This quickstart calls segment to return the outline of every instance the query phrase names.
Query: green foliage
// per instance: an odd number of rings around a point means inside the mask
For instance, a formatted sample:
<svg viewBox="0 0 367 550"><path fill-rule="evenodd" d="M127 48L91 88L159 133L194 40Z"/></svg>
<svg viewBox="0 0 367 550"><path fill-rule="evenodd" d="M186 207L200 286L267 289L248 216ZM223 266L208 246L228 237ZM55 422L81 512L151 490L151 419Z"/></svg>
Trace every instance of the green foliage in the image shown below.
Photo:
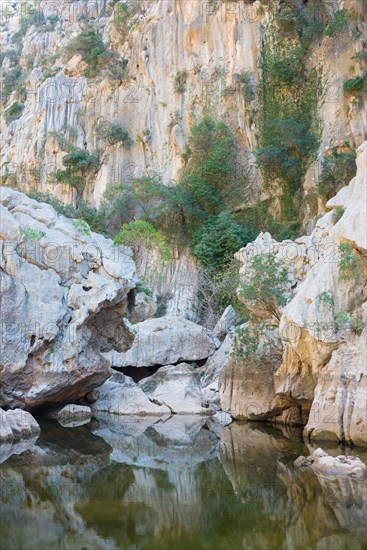
<svg viewBox="0 0 367 550"><path fill-rule="evenodd" d="M20 228L20 232L22 236L24 236L26 240L33 241L38 241L42 239L46 234L44 231L40 231L28 226L24 226Z"/></svg>
<svg viewBox="0 0 367 550"><path fill-rule="evenodd" d="M20 66L18 66L13 68L7 72L3 79L2 92L2 100L3 104L5 104L13 91L17 91L18 93L23 94L24 90L23 83L24 79L24 75Z"/></svg>
<svg viewBox="0 0 367 550"><path fill-rule="evenodd" d="M95 129L96 134L106 141L107 141L109 145L114 145L119 143L125 148L130 148L133 142L129 136L128 132L122 128L119 124L113 123L107 120L102 120L97 123Z"/></svg>
<svg viewBox="0 0 367 550"><path fill-rule="evenodd" d="M345 211L346 210L342 207L338 206L333 210L332 215L333 222L336 223L340 220L343 215Z"/></svg>
<svg viewBox="0 0 367 550"><path fill-rule="evenodd" d="M358 282L360 278L361 260L353 250L352 246L348 243L340 243L338 248L339 254L339 270L340 280L345 281L354 280Z"/></svg>
<svg viewBox="0 0 367 550"><path fill-rule="evenodd" d="M237 223L232 213L228 211L223 211L217 216L209 216L195 233L191 241L191 253L198 258L200 262L205 268L216 271L224 267L231 259L236 251L237 251L251 240L250 232Z"/></svg>
<svg viewBox="0 0 367 550"><path fill-rule="evenodd" d="M281 342L276 332L276 325L270 326L258 320L256 324L248 324L236 327L232 349L230 356L235 359L240 360L240 364L244 366L247 370L259 368L262 369L264 368L275 369L279 366L282 358L283 351Z"/></svg>
<svg viewBox="0 0 367 550"><path fill-rule="evenodd" d="M159 251L164 261L172 258L172 253L165 239L161 233L153 227L153 225L142 220L136 220L122 226L121 230L114 240L115 244L124 244L133 248L136 252L143 247L155 249Z"/></svg>
<svg viewBox="0 0 367 550"><path fill-rule="evenodd" d="M175 92L182 93L186 91L186 84L188 75L186 71L177 71L177 72L174 78L174 88Z"/></svg>
<svg viewBox="0 0 367 550"><path fill-rule="evenodd" d="M74 219L72 222L72 223L77 230L82 234L86 235L90 235L91 233L90 227L89 226L87 222L82 219Z"/></svg>
<svg viewBox="0 0 367 550"><path fill-rule="evenodd" d="M332 291L323 291L317 295L317 302L319 303L326 304L329 306L334 307L335 303L335 300L334 295Z"/></svg>
<svg viewBox="0 0 367 550"><path fill-rule="evenodd" d="M246 272L244 280L241 283L239 293L243 300L260 312L271 315L275 320L279 321L280 317L280 312L279 308L285 305L288 301L287 292L289 281L288 271L285 265L271 253L255 255L252 259Z"/></svg>
<svg viewBox="0 0 367 550"><path fill-rule="evenodd" d="M138 284L135 289L136 293L144 293L148 296L153 297L153 292L147 287L142 284Z"/></svg>
<svg viewBox="0 0 367 550"><path fill-rule="evenodd" d="M46 22L45 16L41 10L35 10L34 12L28 13L25 17L21 17L20 22L19 30L12 35L12 42L16 44L21 44L21 43L29 28L34 25L37 27L43 26Z"/></svg>
<svg viewBox="0 0 367 550"><path fill-rule="evenodd" d="M350 16L346 9L341 9L336 12L333 18L326 27L323 34L326 36L333 36L347 31L349 26Z"/></svg>
<svg viewBox="0 0 367 550"><path fill-rule="evenodd" d="M17 120L21 116L24 109L24 104L19 102L14 102L9 108L5 110L3 114L6 124L9 125L11 121Z"/></svg>
<svg viewBox="0 0 367 550"><path fill-rule="evenodd" d="M345 92L361 92L367 90L367 70L364 70L363 72L356 76L349 79L345 80L344 84L344 88L343 86Z"/></svg>
<svg viewBox="0 0 367 550"><path fill-rule="evenodd" d="M80 55L87 66L84 72L84 76L88 78L92 78L97 76L103 72L107 72L110 76L120 79L125 76L124 70L125 66L121 61L117 53L112 51L107 48L102 39L91 27L87 30L80 33L75 37L69 41L64 50L63 57L65 62L69 61L74 55Z"/></svg>
<svg viewBox="0 0 367 550"><path fill-rule="evenodd" d="M261 78L259 96L260 115L259 120L259 142L260 146L256 152L257 163L263 174L266 185L278 196L281 191L277 206L280 211L279 221L286 230L284 236L293 238L299 230L302 221L300 207L303 179L309 165L317 152L319 137L318 100L320 93L320 82L315 70L306 68L306 50L302 47L300 39L284 45L284 40L271 28L274 35L272 39L266 38L264 45L261 66Z"/></svg>
<svg viewBox="0 0 367 550"><path fill-rule="evenodd" d="M74 146L61 134L52 132L48 135L53 135L58 141L60 145L67 153L62 160L65 169L59 169L50 174L50 177L55 179L59 183L72 186L80 197L83 193L88 176L95 174L98 170L101 164L98 154L92 154L87 151ZM70 128L66 127L64 130L70 132Z"/></svg>
<svg viewBox="0 0 367 550"><path fill-rule="evenodd" d="M349 184L350 180L356 175L356 165L355 161L356 157L356 153L352 150L348 150L340 152L334 147L329 155L325 156L322 162L321 172L318 184L318 195L327 201L332 197L343 187Z"/></svg>

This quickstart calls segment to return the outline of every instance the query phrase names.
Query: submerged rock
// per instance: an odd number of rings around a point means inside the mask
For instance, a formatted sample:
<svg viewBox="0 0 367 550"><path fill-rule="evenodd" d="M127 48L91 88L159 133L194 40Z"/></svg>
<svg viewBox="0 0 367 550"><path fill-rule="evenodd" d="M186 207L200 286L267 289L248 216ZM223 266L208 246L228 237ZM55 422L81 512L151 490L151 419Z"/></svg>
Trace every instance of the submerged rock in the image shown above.
<svg viewBox="0 0 367 550"><path fill-rule="evenodd" d="M24 438L31 438L40 433L40 426L31 414L20 409L5 411L0 408L0 441L12 441Z"/></svg>
<svg viewBox="0 0 367 550"><path fill-rule="evenodd" d="M358 457L341 455L334 457L329 455L320 448L318 448L308 457L301 456L295 460L294 465L300 467L309 467L317 473L334 476L350 476L358 478L367 478L367 467Z"/></svg>
<svg viewBox="0 0 367 550"><path fill-rule="evenodd" d="M77 427L89 422L92 417L92 412L90 407L86 406L79 405L73 404L69 404L64 407L58 412L57 417L60 424L65 427Z"/></svg>
<svg viewBox="0 0 367 550"><path fill-rule="evenodd" d="M168 316L146 320L133 326L135 336L133 345L128 351L120 353L113 351L104 354L114 367L132 366L137 367L145 367L159 365L169 365L187 361L191 362L205 359L211 355L216 349L218 342L210 331L201 326L179 316Z"/></svg>
<svg viewBox="0 0 367 550"><path fill-rule="evenodd" d="M114 245L112 241L90 231L75 221L58 214L50 205L40 203L13 189L1 187L0 192L0 281L2 293L0 312L2 322L0 328L1 361L0 378L0 404L27 409L58 403L73 402L104 382L110 376L109 363L101 353L111 350L126 351L133 341L133 336L124 321L129 291L134 288L137 278L130 248Z"/></svg>

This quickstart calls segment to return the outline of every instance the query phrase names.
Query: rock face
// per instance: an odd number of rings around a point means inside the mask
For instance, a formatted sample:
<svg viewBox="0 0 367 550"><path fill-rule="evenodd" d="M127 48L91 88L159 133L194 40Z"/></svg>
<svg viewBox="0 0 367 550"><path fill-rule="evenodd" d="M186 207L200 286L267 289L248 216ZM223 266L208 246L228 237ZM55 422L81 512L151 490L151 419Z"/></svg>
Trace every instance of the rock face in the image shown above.
<svg viewBox="0 0 367 550"><path fill-rule="evenodd" d="M172 413L181 414L204 414L211 411L203 406L202 394L200 388L198 375L190 365L184 363L174 366L170 365L160 368L153 376L139 382L139 385L149 398L155 403L166 406Z"/></svg>
<svg viewBox="0 0 367 550"><path fill-rule="evenodd" d="M121 353L114 351L104 354L113 366L120 367L144 367L160 365L168 365L186 361L192 362L205 359L214 352L218 343L210 332L201 326L178 316L167 316L154 319L150 319L133 326L134 336L134 342L131 348L126 352Z"/></svg>
<svg viewBox="0 0 367 550"><path fill-rule="evenodd" d="M134 416L184 414L212 414L214 411L213 407L208 407L201 389L199 375L192 366L183 363L178 365L168 365L160 368L155 374L136 383L129 377L117 372L98 389L99 396L96 402L91 405L94 413L104 412L132 417Z"/></svg>
<svg viewBox="0 0 367 550"><path fill-rule="evenodd" d="M37 436L40 432L40 426L30 413L27 412L20 409L5 411L0 408L0 442L5 441L12 441Z"/></svg>
<svg viewBox="0 0 367 550"><path fill-rule="evenodd" d="M98 390L99 396L95 403L92 404L92 409L94 413L103 412L107 412L111 414L128 416L163 415L170 415L171 411L168 407L154 402L146 395L141 387L134 382L131 378L120 373L114 372L113 376L102 385Z"/></svg>
<svg viewBox="0 0 367 550"><path fill-rule="evenodd" d="M51 206L30 199L21 193L2 186L0 190L0 250L1 320L0 404L27 409L76 400L104 382L110 375L108 360L100 353L112 350L124 351L132 344L133 336L123 321L128 302L127 295L136 283L135 266L129 248L112 245L112 241L93 233L75 222L57 214Z"/></svg>
<svg viewBox="0 0 367 550"><path fill-rule="evenodd" d="M306 424L305 433L308 438L318 440L329 439L367 446L366 333L367 320L366 289L367 250L366 245L367 209L366 177L367 167L367 141L357 151L357 174L348 187L343 189L328 204L328 208L342 207L344 211L339 221L335 222L333 212L329 212L318 221L311 235L292 241L275 242L269 234L263 234L236 255L242 264L240 273L244 278L249 260L254 253L272 252L287 265L290 277L289 302L282 311L279 330L283 345L282 362L259 366L259 372L234 361L221 374L222 408L237 418L275 421L293 425ZM352 266L346 272L343 266L348 260Z"/></svg>
<svg viewBox="0 0 367 550"><path fill-rule="evenodd" d="M302 456L295 460L295 465L301 467L309 467L317 473L325 475L338 476L350 476L356 478L367 478L367 467L358 457L354 456L349 457L342 455L335 457L330 456L320 448L318 448L308 457L306 458Z"/></svg>

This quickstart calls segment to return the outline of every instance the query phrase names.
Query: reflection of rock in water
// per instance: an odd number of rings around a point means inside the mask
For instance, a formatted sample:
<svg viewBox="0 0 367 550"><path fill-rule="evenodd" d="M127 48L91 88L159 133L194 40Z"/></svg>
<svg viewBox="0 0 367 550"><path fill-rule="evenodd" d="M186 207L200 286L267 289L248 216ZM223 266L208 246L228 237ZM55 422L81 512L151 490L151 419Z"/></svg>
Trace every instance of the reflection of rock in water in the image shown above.
<svg viewBox="0 0 367 550"><path fill-rule="evenodd" d="M20 455L13 455L0 468L1 490L1 510L0 515L1 547L5 550L12 548L27 548L27 550L43 548L59 548L61 543L66 548L78 548L82 547L106 549L116 548L113 544L107 543L86 526L81 518L75 510L75 505L86 498L94 474L102 468L108 465L111 448L100 438L92 437L87 428L76 428L72 430L65 430L55 422L43 426L42 434L35 445L31 446ZM84 544L79 546L82 539Z"/></svg>
<svg viewBox="0 0 367 550"><path fill-rule="evenodd" d="M266 430L261 427L255 429L248 424L233 423L223 430L221 441L221 461L236 493L245 502L252 502L260 505L264 522L254 524L252 533L247 530L243 540L246 548L275 548L280 547L291 550L298 548L338 549L345 548L362 549L360 541L353 536L354 531L367 533L365 522L367 515L367 480L361 482L354 479L318 476L312 471L302 471L294 467L291 458L292 454L300 452L301 446L283 439L276 430ZM286 451L289 458L285 463L281 451ZM352 533L346 538L343 529L348 529ZM261 537L254 536L261 530Z"/></svg>

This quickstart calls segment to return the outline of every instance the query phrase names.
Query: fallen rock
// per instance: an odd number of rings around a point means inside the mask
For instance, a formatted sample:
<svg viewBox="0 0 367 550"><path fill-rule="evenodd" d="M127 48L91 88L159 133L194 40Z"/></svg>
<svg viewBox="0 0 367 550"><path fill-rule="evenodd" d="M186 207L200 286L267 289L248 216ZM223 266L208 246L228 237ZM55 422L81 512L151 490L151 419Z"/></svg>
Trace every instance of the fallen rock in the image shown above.
<svg viewBox="0 0 367 550"><path fill-rule="evenodd" d="M341 455L334 457L330 456L320 448L318 448L308 457L301 456L296 459L294 463L296 467L309 467L317 473L334 476L349 476L357 478L367 478L367 467L358 457Z"/></svg>
<svg viewBox="0 0 367 550"><path fill-rule="evenodd" d="M29 438L39 434L41 430L39 425L32 415L29 413L20 409L5 411L0 408L0 441L9 441L18 440L24 438Z"/></svg>
<svg viewBox="0 0 367 550"><path fill-rule="evenodd" d="M104 354L106 358L110 361L112 366L119 367L133 366L138 367L145 367L159 365L170 365L187 361L192 362L205 359L211 355L216 349L217 342L212 333L203 327L181 317L177 316L168 316L159 318L150 319L133 326L135 334L134 343L128 351L121 353L114 351Z"/></svg>
<svg viewBox="0 0 367 550"><path fill-rule="evenodd" d="M92 417L92 412L90 407L86 406L79 405L73 404L69 404L64 407L58 412L57 417L60 424L65 427L77 427L89 422Z"/></svg>
<svg viewBox="0 0 367 550"><path fill-rule="evenodd" d="M106 412L117 415L127 415L131 416L138 415L160 415L171 414L170 409L164 405L155 403L144 393L143 389L130 378L121 373L114 372L113 376L99 388L99 396L96 402L91 405L93 413L98 412Z"/></svg>
<svg viewBox="0 0 367 550"><path fill-rule="evenodd" d="M124 352L133 342L133 335L124 321L128 303L128 294L135 286L137 279L131 249L114 245L112 241L77 225L75 221L58 214L50 205L32 200L22 193L6 187L0 187L0 281L2 296L0 307L0 347L2 367L0 373L0 404L27 409L76 401L101 384L110 376L109 363L101 353L114 349Z"/></svg>
<svg viewBox="0 0 367 550"><path fill-rule="evenodd" d="M191 365L183 363L176 365L170 365L160 368L154 375L139 382L139 386L150 399L156 403L166 407L173 413L180 414L203 414L212 413L211 409L203 406L203 397L200 388L199 377Z"/></svg>

